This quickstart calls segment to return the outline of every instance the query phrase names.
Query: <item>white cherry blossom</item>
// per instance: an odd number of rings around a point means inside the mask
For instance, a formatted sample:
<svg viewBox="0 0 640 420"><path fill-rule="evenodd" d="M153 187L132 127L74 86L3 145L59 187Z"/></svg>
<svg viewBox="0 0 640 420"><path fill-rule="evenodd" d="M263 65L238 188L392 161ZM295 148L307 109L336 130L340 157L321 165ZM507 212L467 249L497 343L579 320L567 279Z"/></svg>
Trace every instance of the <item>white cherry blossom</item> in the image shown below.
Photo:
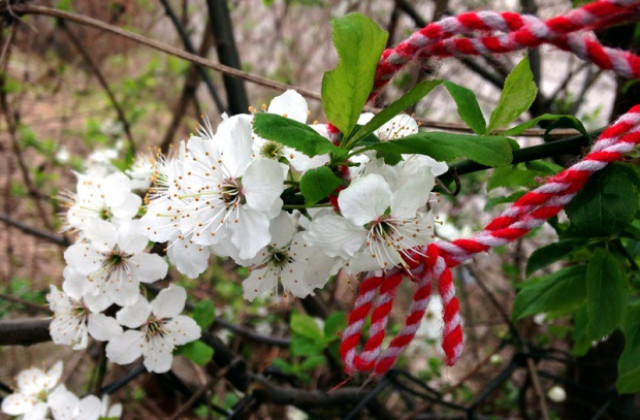
<svg viewBox="0 0 640 420"><path fill-rule="evenodd" d="M294 226L290 215L284 211L277 218L272 221L271 228L272 242L257 253L256 257L244 264L251 267L251 272L248 278L243 281L244 297L252 302L257 296L270 292L276 295L280 282L285 292L291 292L294 296L303 298L313 293L313 289L324 286L331 275L335 273L336 260L325 255L319 250L309 246L304 239L301 232L294 234Z"/></svg>
<svg viewBox="0 0 640 420"><path fill-rule="evenodd" d="M2 412L12 416L17 416L21 415L23 420L38 420L46 418L49 406L47 400L54 389L57 386L63 371L63 365L61 361L57 361L46 373L38 368L32 368L21 371L17 377L17 385L14 393L7 396L3 399L1 407Z"/></svg>
<svg viewBox="0 0 640 420"><path fill-rule="evenodd" d="M162 257L144 252L148 240L142 233L137 224L131 223L122 226L117 230L110 224L98 224L91 230L87 232L87 236L93 238L92 242L82 241L71 246L63 253L67 264L80 273L88 276L88 293L94 297L101 294L111 302L123 306L133 305L138 298L140 282L148 283L156 281L164 277L169 267Z"/></svg>
<svg viewBox="0 0 640 420"><path fill-rule="evenodd" d="M69 207L67 214L66 229L74 229L82 232L97 223L111 222L117 225L128 222L136 216L142 201L140 197L131 192L131 182L127 176L120 172L115 172L103 177L77 174L78 180L75 194L69 192L61 198Z"/></svg>
<svg viewBox="0 0 640 420"><path fill-rule="evenodd" d="M100 399L92 394L80 399L72 392L62 387L58 387L49 397L48 401L54 420L99 420L102 408L102 403Z"/></svg>
<svg viewBox="0 0 640 420"><path fill-rule="evenodd" d="M116 318L121 325L131 328L122 334L111 339L106 348L106 355L113 362L120 364L127 364L132 362L142 355L144 366L151 372L161 373L170 370L173 358L172 353L175 347L198 339L201 333L200 328L193 319L180 314L184 308L186 300L186 292L182 287L172 286L161 291L153 302L149 303L144 297L140 297L135 305L123 308L116 314Z"/></svg>
<svg viewBox="0 0 640 420"><path fill-rule="evenodd" d="M121 328L115 319L100 313L91 313L82 300L82 291L77 283L66 281L63 284L63 291L58 290L55 286L50 285L50 292L47 296L50 308L54 312L53 319L49 327L52 339L55 344L71 345L74 350L86 349L89 334L99 341L105 341L121 332Z"/></svg>
<svg viewBox="0 0 640 420"><path fill-rule="evenodd" d="M330 161L329 155L321 155L310 157L292 148L273 141L264 139L254 134L253 137L253 152L255 157L260 157L270 159L279 160L283 158L295 169L302 172L314 168L322 166ZM306 100L298 93L294 90L287 90L282 94L272 99L265 112L282 116L304 124L307 122L309 112ZM310 126L312 128L329 141L329 136L324 125L315 124Z"/></svg>
<svg viewBox="0 0 640 420"><path fill-rule="evenodd" d="M310 244L320 246L328 256L336 256L347 260L345 267L348 272L354 273L379 269L385 269L400 265L406 265L405 258L409 258L409 249L430 243L433 237L432 213L423 209L430 195L429 185L433 185L433 176L429 168L425 168L400 184L398 189L392 189L383 176L374 173L355 179L350 186L339 193L338 202L341 215L330 215L317 218L310 226L306 238Z"/></svg>

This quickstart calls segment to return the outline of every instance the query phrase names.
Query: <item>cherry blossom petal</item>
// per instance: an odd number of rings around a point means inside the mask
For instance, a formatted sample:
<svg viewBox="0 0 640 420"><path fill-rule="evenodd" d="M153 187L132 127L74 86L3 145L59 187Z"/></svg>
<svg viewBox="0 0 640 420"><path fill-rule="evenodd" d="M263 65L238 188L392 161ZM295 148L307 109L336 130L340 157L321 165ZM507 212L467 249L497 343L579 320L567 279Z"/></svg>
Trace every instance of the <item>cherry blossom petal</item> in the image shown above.
<svg viewBox="0 0 640 420"><path fill-rule="evenodd" d="M354 180L349 187L340 192L338 200L340 211L344 217L348 219L357 225L362 226L374 220L383 215L390 204L392 195L390 188L382 176L375 174L371 174Z"/></svg>
<svg viewBox="0 0 640 420"><path fill-rule="evenodd" d="M129 330L120 335L113 337L106 346L106 354L108 359L114 363L123 364L127 364L132 362L142 355L142 348L141 348L144 338L144 336L142 332L135 330Z"/></svg>
<svg viewBox="0 0 640 420"><path fill-rule="evenodd" d="M33 409L38 402L34 395L30 395L19 393L15 393L9 395L4 398L2 402L1 409L4 413L14 416L23 414Z"/></svg>
<svg viewBox="0 0 640 420"><path fill-rule="evenodd" d="M280 196L284 190L284 177L279 163L275 161L267 159L256 159L247 169L242 180L242 191L246 199L247 206L257 211L263 211L271 206Z"/></svg>
<svg viewBox="0 0 640 420"><path fill-rule="evenodd" d="M99 419L102 406L100 399L93 395L88 395L79 401L78 408L77 416L75 418L79 420L97 420Z"/></svg>
<svg viewBox="0 0 640 420"><path fill-rule="evenodd" d="M238 223L233 225L234 229L231 239L234 245L238 248L240 259L249 259L254 257L260 249L264 247L270 242L271 238L269 231L269 220L267 216L260 212L249 209L244 209L239 216Z"/></svg>
<svg viewBox="0 0 640 420"><path fill-rule="evenodd" d="M144 324L148 319L152 311L152 307L145 298L141 296L134 305L130 306L124 307L117 312L116 315L117 322L121 325L131 328L136 328Z"/></svg>
<svg viewBox="0 0 640 420"><path fill-rule="evenodd" d="M184 288L178 286L170 285L168 288L161 290L155 299L150 304L153 314L159 319L176 317L182 312L185 306L187 296Z"/></svg>
<svg viewBox="0 0 640 420"><path fill-rule="evenodd" d="M108 341L118 335L122 334L122 328L116 319L102 314L95 313L88 316L87 329L90 335L95 339L99 341Z"/></svg>
<svg viewBox="0 0 640 420"><path fill-rule="evenodd" d="M180 315L165 323L164 328L167 333L171 338L174 345L182 345L191 342L200 338L201 334L201 329L193 319L184 315Z"/></svg>
<svg viewBox="0 0 640 420"><path fill-rule="evenodd" d="M310 225L305 237L308 243L318 247L329 257L338 257L347 259L357 252L364 243L366 239L366 229L355 225L343 217L335 215L327 215L317 219Z"/></svg>
<svg viewBox="0 0 640 420"><path fill-rule="evenodd" d="M430 195L434 182L434 178L429 168L426 166L423 170L406 179L393 194L391 201L391 214L395 217L401 219L406 219L415 217L418 209L425 206Z"/></svg>
<svg viewBox="0 0 640 420"><path fill-rule="evenodd" d="M272 99L267 110L268 113L275 114L289 118L301 123L305 123L308 117L308 106L305 99L297 92L295 90L289 89L282 94Z"/></svg>
<svg viewBox="0 0 640 420"><path fill-rule="evenodd" d="M64 258L67 264L81 274L88 275L100 268L102 260L102 255L94 248L85 242L79 242L68 247L64 254Z"/></svg>
<svg viewBox="0 0 640 420"><path fill-rule="evenodd" d="M171 263L174 264L179 272L192 279L196 278L206 270L209 266L208 262L210 254L210 248L204 245L192 244L189 240L178 238L169 245L167 251L167 255Z"/></svg>
<svg viewBox="0 0 640 420"><path fill-rule="evenodd" d="M173 357L172 353L173 347L167 340L157 337L155 337L148 341L146 345L143 349L144 365L149 372L163 373L169 371L171 368Z"/></svg>
<svg viewBox="0 0 640 420"><path fill-rule="evenodd" d="M163 258L156 254L142 253L135 255L128 259L128 263L133 277L135 277L139 282L148 283L154 282L163 278L166 276L168 269L168 264Z"/></svg>
<svg viewBox="0 0 640 420"><path fill-rule="evenodd" d="M278 288L278 273L271 265L266 265L266 266L252 270L248 278L244 279L242 284L244 293L244 298L252 302L256 297L269 292L273 293Z"/></svg>

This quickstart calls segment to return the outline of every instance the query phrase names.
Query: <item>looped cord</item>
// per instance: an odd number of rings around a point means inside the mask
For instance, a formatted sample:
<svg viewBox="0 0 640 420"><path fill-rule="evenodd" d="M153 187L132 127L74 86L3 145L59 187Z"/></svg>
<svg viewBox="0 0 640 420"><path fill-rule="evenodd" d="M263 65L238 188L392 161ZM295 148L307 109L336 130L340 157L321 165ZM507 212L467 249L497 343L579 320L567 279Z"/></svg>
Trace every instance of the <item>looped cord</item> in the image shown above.
<svg viewBox="0 0 640 420"><path fill-rule="evenodd" d="M425 250L417 250L407 259L408 269L397 267L384 273L369 273L362 283L341 342L340 353L347 373L373 370L376 375L383 375L390 369L413 338L424 316L434 283L443 302L443 330L442 345L447 365L453 365L462 353L463 337L458 303L450 269L476 254L516 240L558 213L584 186L590 175L634 150L640 142L640 105L636 105L603 132L583 160L552 177L543 185L523 196L485 227L483 231L470 238L430 244ZM375 98L397 71L413 59L435 56L504 53L548 43L627 78L640 78L640 57L625 51L604 47L588 35L573 33L580 30L600 28L629 20L637 20L640 15L640 0L604 0L585 5L564 15L544 21L532 16L521 16L516 13L470 12L429 24L393 49L385 50L378 67L370 99ZM403 277L414 279L416 287L403 328L383 351L385 332L397 289ZM371 311L371 327L361 355L355 350L360 343L363 327ZM453 36L470 34L474 32L486 33L502 30L506 35L471 38Z"/></svg>

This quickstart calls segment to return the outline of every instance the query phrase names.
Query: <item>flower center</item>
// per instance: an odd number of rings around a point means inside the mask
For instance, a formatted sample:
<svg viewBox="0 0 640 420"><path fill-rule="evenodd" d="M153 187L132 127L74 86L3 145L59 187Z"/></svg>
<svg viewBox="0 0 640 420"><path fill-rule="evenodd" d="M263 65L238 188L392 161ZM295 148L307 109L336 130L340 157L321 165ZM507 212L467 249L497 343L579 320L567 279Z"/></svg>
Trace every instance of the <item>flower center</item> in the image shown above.
<svg viewBox="0 0 640 420"><path fill-rule="evenodd" d="M261 156L271 159L277 158L281 156L281 152L283 147L281 144L275 142L269 141L264 144L261 148L260 153Z"/></svg>
<svg viewBox="0 0 640 420"><path fill-rule="evenodd" d="M145 336L147 340L148 340L156 336L164 337L165 333L163 328L164 322L162 319L150 318L147 323L146 327Z"/></svg>
<svg viewBox="0 0 640 420"><path fill-rule="evenodd" d="M220 188L221 199L228 205L234 205L243 204L247 201L242 193L242 185L240 180L236 179L226 179Z"/></svg>
<svg viewBox="0 0 640 420"><path fill-rule="evenodd" d="M107 221L109 221L113 218L113 214L110 209L106 208L102 208L99 212L99 215L100 219Z"/></svg>
<svg viewBox="0 0 640 420"><path fill-rule="evenodd" d="M270 264L277 267L282 267L295 261L291 256L290 258L287 248L278 249L272 246L268 246L268 251L270 255L268 262Z"/></svg>

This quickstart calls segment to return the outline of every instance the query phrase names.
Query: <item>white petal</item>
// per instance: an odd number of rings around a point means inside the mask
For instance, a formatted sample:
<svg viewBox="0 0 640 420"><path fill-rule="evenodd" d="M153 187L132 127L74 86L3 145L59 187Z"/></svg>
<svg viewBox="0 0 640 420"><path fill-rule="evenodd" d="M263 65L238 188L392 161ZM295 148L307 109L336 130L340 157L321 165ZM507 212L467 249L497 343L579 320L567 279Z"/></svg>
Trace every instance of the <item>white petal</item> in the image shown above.
<svg viewBox="0 0 640 420"><path fill-rule="evenodd" d="M182 345L199 339L201 335L201 329L193 319L184 315L180 315L167 322L163 327L168 333L169 337L171 338L174 345Z"/></svg>
<svg viewBox="0 0 640 420"><path fill-rule="evenodd" d="M244 279L242 284L244 292L244 298L252 302L256 297L269 292L273 293L277 290L278 284L278 273L280 272L270 265L266 265L265 267L252 270L248 278Z"/></svg>
<svg viewBox="0 0 640 420"><path fill-rule="evenodd" d="M294 234L294 228L293 221L289 213L285 211L282 211L279 216L272 220L271 221L269 230L271 234L271 244L276 248L281 248L289 244Z"/></svg>
<svg viewBox="0 0 640 420"><path fill-rule="evenodd" d="M308 283L306 278L304 276L306 267L306 263L302 261L297 261L297 262L290 264L282 270L281 279L284 289L290 292L296 297L303 298L313 293L314 287Z"/></svg>
<svg viewBox="0 0 640 420"><path fill-rule="evenodd" d="M142 204L142 199L138 195L131 193L125 194L124 200L116 206L111 206L110 208L114 218L119 221L124 221L133 219L138 213L139 209Z"/></svg>
<svg viewBox="0 0 640 420"><path fill-rule="evenodd" d="M148 240L146 236L142 234L141 226L137 220L121 225L118 230L117 243L120 250L130 255L135 255L140 253L144 250L148 243Z"/></svg>
<svg viewBox="0 0 640 420"><path fill-rule="evenodd" d="M134 277L140 282L149 283L154 282L163 278L166 276L168 269L168 265L163 258L156 254L140 253L141 254L135 255L128 260L128 264Z"/></svg>
<svg viewBox="0 0 640 420"><path fill-rule="evenodd" d="M282 94L272 99L267 110L268 113L275 114L289 118L302 123L306 122L308 115L308 106L305 99L298 93L294 90L289 89Z"/></svg>
<svg viewBox="0 0 640 420"><path fill-rule="evenodd" d="M130 328L136 328L144 324L148 319L152 311L151 306L144 297L140 296L135 304L131 306L124 307L116 313L116 318L119 324L123 325Z"/></svg>
<svg viewBox="0 0 640 420"><path fill-rule="evenodd" d="M14 416L23 414L31 410L36 405L37 399L33 396L19 393L15 393L5 397L2 402L1 408L4 413Z"/></svg>
<svg viewBox="0 0 640 420"><path fill-rule="evenodd" d="M280 196L284 190L284 178L280 164L275 161L267 159L257 159L248 167L242 179L242 190L247 202L247 206L258 211L263 211L271 206Z"/></svg>
<svg viewBox="0 0 640 420"><path fill-rule="evenodd" d="M118 335L122 334L122 328L116 319L102 314L90 314L88 318L87 328L90 335L95 339L99 341L108 341Z"/></svg>
<svg viewBox="0 0 640 420"><path fill-rule="evenodd" d="M418 173L413 174L413 176L404 180L398 188L393 194L391 201L391 214L398 219L406 219L415 217L418 209L425 206L430 195L434 184L434 178L428 166Z"/></svg>
<svg viewBox="0 0 640 420"><path fill-rule="evenodd" d="M46 379L44 383L45 389L51 389L55 387L58 383L62 375L63 371L63 361L58 361L46 372Z"/></svg>
<svg viewBox="0 0 640 420"><path fill-rule="evenodd" d="M67 419L72 420L76 418L76 412L79 404L79 400L75 394L62 387L59 387L49 395L47 402L51 409L53 416L56 420L65 420Z"/></svg>
<svg viewBox="0 0 640 420"><path fill-rule="evenodd" d="M359 117L357 121L357 124L360 125L365 125L376 115L370 112L366 112L368 113L362 113Z"/></svg>
<svg viewBox="0 0 640 420"><path fill-rule="evenodd" d="M173 358L172 351L173 351L173 347L166 339L156 336L149 341L143 350L144 360L144 365L149 372L163 373L170 370Z"/></svg>
<svg viewBox="0 0 640 420"><path fill-rule="evenodd" d="M383 215L390 204L391 198L391 191L388 185L382 176L375 174L371 174L354 180L349 187L340 192L338 200L340 211L344 217L348 219L357 225L362 226L374 220Z"/></svg>
<svg viewBox="0 0 640 420"><path fill-rule="evenodd" d="M114 363L123 364L127 364L132 362L141 356L144 337L142 332L135 330L129 330L120 335L112 338L106 346L106 354L108 359Z"/></svg>
<svg viewBox="0 0 640 420"><path fill-rule="evenodd" d="M123 307L127 307L136 304L140 296L139 281L133 276L130 278L124 276L118 281L110 281L106 292L112 300L115 303Z"/></svg>
<svg viewBox="0 0 640 420"><path fill-rule="evenodd" d="M418 133L418 124L413 118L406 114L398 114L389 121L375 131L375 133L381 141L397 139Z"/></svg>
<svg viewBox="0 0 640 420"><path fill-rule="evenodd" d="M65 280L63 281L62 288L65 293L71 297L76 300L80 300L82 297L87 286L88 279L86 275L80 273L71 266L66 266L63 271L63 276Z"/></svg>
<svg viewBox="0 0 640 420"><path fill-rule="evenodd" d="M161 290L155 299L151 303L151 308L154 315L159 319L176 317L178 315L183 311L187 297L185 289L179 286L171 285L168 288Z"/></svg>
<svg viewBox="0 0 640 420"><path fill-rule="evenodd" d="M366 239L366 229L355 225L343 217L335 215L327 215L314 220L310 226L305 238L308 243L321 249L328 257L339 257L345 259L349 258L362 247Z"/></svg>
<svg viewBox="0 0 640 420"><path fill-rule="evenodd" d="M46 297L49 304L50 309L56 314L67 313L71 312L73 307L70 297L60 291L54 286L50 284L50 291Z"/></svg>
<svg viewBox="0 0 640 420"><path fill-rule="evenodd" d="M238 223L233 225L234 230L231 238L234 245L238 248L239 252L238 256L242 259L248 259L252 258L257 254L259 250L266 246L271 240L271 236L269 232L269 219L262 213L248 209L244 209L240 212Z"/></svg>
<svg viewBox="0 0 640 420"><path fill-rule="evenodd" d="M47 420L48 418L47 414L48 410L48 404L41 402L37 402L29 412L25 413L21 420Z"/></svg>
<svg viewBox="0 0 640 420"><path fill-rule="evenodd" d="M179 272L192 279L197 278L200 274L204 272L209 265L208 262L210 254L209 247L202 245L192 244L187 240L177 239L168 246L167 255L171 263L175 265Z"/></svg>
<svg viewBox="0 0 640 420"><path fill-rule="evenodd" d="M93 395L88 395L79 401L78 408L77 419L88 420L98 420L100 416L101 407L102 405L100 399Z"/></svg>
<svg viewBox="0 0 640 420"><path fill-rule="evenodd" d="M100 267L103 258L101 254L87 243L83 242L79 242L70 246L64 253L64 256L66 263L79 273L87 275L90 274Z"/></svg>
<svg viewBox="0 0 640 420"><path fill-rule="evenodd" d="M252 134L251 117L245 115L239 114L224 120L219 126L213 141L217 143L221 149L221 154L225 171L233 178L242 176L248 166L251 162L252 150Z"/></svg>
<svg viewBox="0 0 640 420"><path fill-rule="evenodd" d="M107 252L113 249L117 243L117 234L118 234L116 226L112 223L100 219L96 219L86 226L84 233L91 243L92 247L102 252Z"/></svg>

